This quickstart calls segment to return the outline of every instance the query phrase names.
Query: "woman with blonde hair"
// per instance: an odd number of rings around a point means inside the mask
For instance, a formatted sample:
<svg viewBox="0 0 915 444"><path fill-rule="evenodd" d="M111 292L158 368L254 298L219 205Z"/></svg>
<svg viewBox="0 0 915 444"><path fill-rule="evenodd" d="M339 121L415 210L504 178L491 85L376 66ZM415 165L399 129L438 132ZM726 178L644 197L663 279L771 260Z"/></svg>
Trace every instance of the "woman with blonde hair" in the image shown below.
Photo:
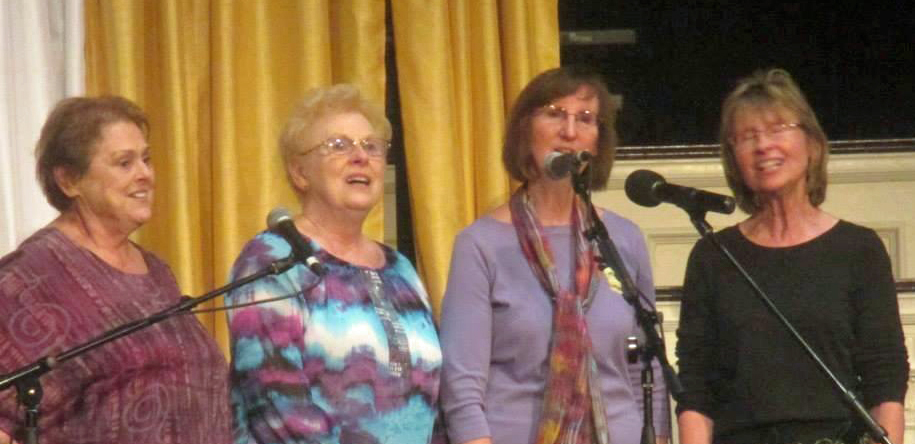
<svg viewBox="0 0 915 444"><path fill-rule="evenodd" d="M289 443L316 442L405 444L431 442L436 418L441 354L427 295L411 263L396 251L367 237L361 230L369 211L381 201L391 128L381 109L366 101L352 85L338 85L312 90L290 117L279 142L289 182L300 202L300 212L293 217L294 225L325 272L299 264L286 273L237 289L228 296L229 306L290 295L294 298L229 311L232 360L232 400L235 411L235 443ZM259 234L244 247L232 270L233 279L244 277L291 253L288 242L270 231Z"/></svg>
<svg viewBox="0 0 915 444"><path fill-rule="evenodd" d="M715 234L717 241L726 246L846 387L854 390L895 444L903 442L903 405L909 370L889 258L875 231L838 218L820 209L826 193L828 141L805 97L787 72L776 69L758 72L742 80L724 102L720 130L721 154L727 181L748 218ZM866 436L834 386L707 238L697 242L688 260L678 335L677 355L684 391L678 405L681 444L771 444L856 443Z"/></svg>

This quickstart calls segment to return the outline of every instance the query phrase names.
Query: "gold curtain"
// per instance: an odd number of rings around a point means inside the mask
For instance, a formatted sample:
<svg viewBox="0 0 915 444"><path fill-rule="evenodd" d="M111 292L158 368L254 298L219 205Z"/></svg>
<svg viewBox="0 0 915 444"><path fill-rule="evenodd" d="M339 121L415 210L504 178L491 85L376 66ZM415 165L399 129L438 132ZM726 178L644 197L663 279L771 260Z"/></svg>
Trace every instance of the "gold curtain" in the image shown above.
<svg viewBox="0 0 915 444"><path fill-rule="evenodd" d="M542 71L559 65L558 6L556 0L506 0L476 2L413 0L393 0L392 4L398 76L408 174L413 210L418 264L437 311L444 291L454 236L465 226L508 198L511 185L501 163L501 147L506 113L515 97L531 78Z"/></svg>
<svg viewBox="0 0 915 444"><path fill-rule="evenodd" d="M385 3L380 0L249 0L165 0L140 2L132 0L89 0L85 1L87 88L89 94L119 94L136 101L149 114L151 125L150 143L158 179L153 220L138 232L136 240L159 255L172 266L183 292L194 296L226 283L229 268L247 240L264 228L265 215L275 206L298 207L279 161L276 139L288 113L309 88L341 82L355 83L371 100L384 104L385 86L384 52L385 32ZM199 316L226 351L228 345L224 313L210 313ZM378 240L383 235L381 204L370 216L365 231Z"/></svg>

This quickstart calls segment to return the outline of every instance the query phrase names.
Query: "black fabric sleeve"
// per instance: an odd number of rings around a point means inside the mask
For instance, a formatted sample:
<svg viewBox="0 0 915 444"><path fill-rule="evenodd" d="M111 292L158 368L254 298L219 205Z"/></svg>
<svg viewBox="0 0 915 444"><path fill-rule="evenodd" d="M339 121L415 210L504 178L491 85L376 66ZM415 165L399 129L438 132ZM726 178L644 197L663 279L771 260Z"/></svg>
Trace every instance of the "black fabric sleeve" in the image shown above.
<svg viewBox="0 0 915 444"><path fill-rule="evenodd" d="M903 402L906 393L909 368L890 261L882 243L873 230L865 229L853 251L859 259L852 270L855 286L852 298L855 310L854 326L857 345L853 351L854 366L860 380L858 388L863 404L869 408L887 401Z"/></svg>
<svg viewBox="0 0 915 444"><path fill-rule="evenodd" d="M711 393L707 384L712 364L714 345L717 341L717 332L712 302L713 294L705 265L706 261L711 260L713 251L709 242L701 239L693 248L688 259L684 283L679 325L677 331L678 342L676 348L679 374L684 391L677 405L677 414L687 410L694 410L710 416L712 405Z"/></svg>

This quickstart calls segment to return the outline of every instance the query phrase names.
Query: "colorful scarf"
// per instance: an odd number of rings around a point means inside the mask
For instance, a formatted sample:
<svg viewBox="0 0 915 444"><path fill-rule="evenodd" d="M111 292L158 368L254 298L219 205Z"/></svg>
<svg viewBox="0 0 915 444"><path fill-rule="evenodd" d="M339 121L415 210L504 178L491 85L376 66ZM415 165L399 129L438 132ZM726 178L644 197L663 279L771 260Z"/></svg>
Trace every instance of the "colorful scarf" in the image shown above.
<svg viewBox="0 0 915 444"><path fill-rule="evenodd" d="M597 369L592 353L592 345L588 333L585 311L596 288L597 279L591 279L597 267L593 252L583 233L583 217L587 212L586 205L576 196L572 210L570 228L575 238L574 292L561 288L556 277L556 271L550 246L536 217L525 187L521 187L510 199L510 209L513 223L525 256L538 280L554 301L553 327L549 358L549 370L536 443L541 444L608 444L609 440L604 407L597 380Z"/></svg>

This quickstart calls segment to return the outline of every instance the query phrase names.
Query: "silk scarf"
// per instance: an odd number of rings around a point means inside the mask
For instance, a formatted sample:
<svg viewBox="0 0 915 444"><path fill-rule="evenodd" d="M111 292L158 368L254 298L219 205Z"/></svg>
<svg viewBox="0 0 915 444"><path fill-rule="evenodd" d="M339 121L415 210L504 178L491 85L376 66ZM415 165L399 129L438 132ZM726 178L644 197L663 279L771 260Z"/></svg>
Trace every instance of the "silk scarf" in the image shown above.
<svg viewBox="0 0 915 444"><path fill-rule="evenodd" d="M551 297L554 306L553 325L549 355L549 369L536 442L540 444L608 444L609 440L604 407L598 384L597 371L585 317L585 311L596 288L597 280L593 278L597 265L593 251L583 233L583 217L587 212L586 205L576 196L572 207L570 228L574 239L574 289L562 289L559 284L551 248L530 202L526 187L522 187L512 195L509 205L513 224L525 257L539 282Z"/></svg>

